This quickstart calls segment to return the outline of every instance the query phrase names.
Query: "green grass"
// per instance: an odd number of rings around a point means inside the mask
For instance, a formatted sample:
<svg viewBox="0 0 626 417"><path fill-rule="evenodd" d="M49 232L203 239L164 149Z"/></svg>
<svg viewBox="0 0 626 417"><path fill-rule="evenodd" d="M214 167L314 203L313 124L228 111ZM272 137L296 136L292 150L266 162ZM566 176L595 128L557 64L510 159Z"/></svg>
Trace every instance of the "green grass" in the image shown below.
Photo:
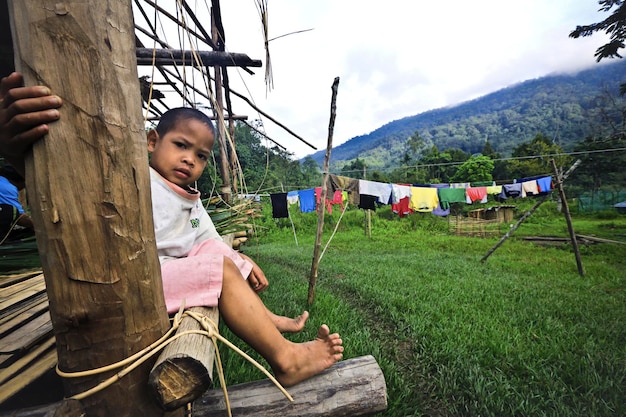
<svg viewBox="0 0 626 417"><path fill-rule="evenodd" d="M290 223L266 218L259 230L263 234L243 249L263 268L272 283L262 298L274 312L294 316L307 307L312 314L304 333L288 337L298 342L311 339L322 322L343 335L346 358L372 354L384 372L388 391L388 416L447 416L466 415L497 416L626 416L626 245L601 244L580 247L586 276L579 276L570 246L543 247L517 238L525 234L568 235L564 217L550 214L548 205L545 212L520 227L484 264L479 259L499 240L449 236L445 220L419 215L398 219L381 210L372 217L372 239L364 237L362 211L347 212L321 262L314 306L307 306L308 276L312 262L316 214L294 215L299 243L296 247ZM626 231L625 216L610 218L575 218L577 233L619 240ZM224 351L228 385L263 378L262 374L230 353ZM337 212L326 218L324 246L340 216ZM223 327L222 331L231 339L237 339Z"/></svg>

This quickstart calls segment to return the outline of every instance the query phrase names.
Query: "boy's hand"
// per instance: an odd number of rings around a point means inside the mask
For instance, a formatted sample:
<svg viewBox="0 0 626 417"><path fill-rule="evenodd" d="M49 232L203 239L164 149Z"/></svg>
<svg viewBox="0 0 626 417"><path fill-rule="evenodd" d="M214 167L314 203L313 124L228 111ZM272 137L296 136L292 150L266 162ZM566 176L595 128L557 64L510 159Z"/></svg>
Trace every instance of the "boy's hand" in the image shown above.
<svg viewBox="0 0 626 417"><path fill-rule="evenodd" d="M247 280L252 289L256 292L260 292L264 290L268 287L269 283L265 275L261 269L251 258L244 254L240 254L240 256L252 264L253 266L252 270L249 275Z"/></svg>
<svg viewBox="0 0 626 417"><path fill-rule="evenodd" d="M57 109L63 104L60 97L53 95L47 87L41 86L24 87L22 74L13 73L0 81L0 153L24 176L24 155L30 148L32 144L47 134L49 129L47 124L59 120L60 114Z"/></svg>

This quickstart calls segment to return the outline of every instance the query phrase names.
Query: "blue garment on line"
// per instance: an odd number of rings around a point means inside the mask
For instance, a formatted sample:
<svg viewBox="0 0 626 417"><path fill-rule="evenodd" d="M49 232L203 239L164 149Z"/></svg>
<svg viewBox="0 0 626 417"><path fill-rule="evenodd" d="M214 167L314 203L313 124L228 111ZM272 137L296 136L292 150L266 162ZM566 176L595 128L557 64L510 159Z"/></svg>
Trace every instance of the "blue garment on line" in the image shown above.
<svg viewBox="0 0 626 417"><path fill-rule="evenodd" d="M298 192L300 204L300 211L303 213L312 212L316 210L315 188L310 188L312 189L300 190Z"/></svg>

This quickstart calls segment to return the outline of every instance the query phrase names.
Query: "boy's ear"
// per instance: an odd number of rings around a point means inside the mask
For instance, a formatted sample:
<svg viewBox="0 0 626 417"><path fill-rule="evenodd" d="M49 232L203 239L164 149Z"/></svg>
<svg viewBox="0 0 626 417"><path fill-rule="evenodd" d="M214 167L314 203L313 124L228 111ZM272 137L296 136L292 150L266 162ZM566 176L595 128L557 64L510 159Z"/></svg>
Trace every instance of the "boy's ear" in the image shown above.
<svg viewBox="0 0 626 417"><path fill-rule="evenodd" d="M159 136L156 130L154 129L153 129L148 132L147 137L148 152L153 152L155 148L157 142L159 138Z"/></svg>

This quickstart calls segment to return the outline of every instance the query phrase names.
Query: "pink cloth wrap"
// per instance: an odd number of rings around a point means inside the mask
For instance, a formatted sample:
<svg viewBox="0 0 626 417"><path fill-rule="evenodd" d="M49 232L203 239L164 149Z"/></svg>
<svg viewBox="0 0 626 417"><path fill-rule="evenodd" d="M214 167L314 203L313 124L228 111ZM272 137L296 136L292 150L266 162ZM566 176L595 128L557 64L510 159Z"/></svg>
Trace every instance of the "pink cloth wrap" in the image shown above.
<svg viewBox="0 0 626 417"><path fill-rule="evenodd" d="M184 301L185 307L203 306L210 307L217 306L222 287L224 257L227 257L233 261L241 273L242 277L246 280L252 269L252 264L243 258L235 251L225 243L214 239L208 239L193 246L187 257L175 258L163 262L161 266L162 279L167 310L168 313L176 313Z"/></svg>

